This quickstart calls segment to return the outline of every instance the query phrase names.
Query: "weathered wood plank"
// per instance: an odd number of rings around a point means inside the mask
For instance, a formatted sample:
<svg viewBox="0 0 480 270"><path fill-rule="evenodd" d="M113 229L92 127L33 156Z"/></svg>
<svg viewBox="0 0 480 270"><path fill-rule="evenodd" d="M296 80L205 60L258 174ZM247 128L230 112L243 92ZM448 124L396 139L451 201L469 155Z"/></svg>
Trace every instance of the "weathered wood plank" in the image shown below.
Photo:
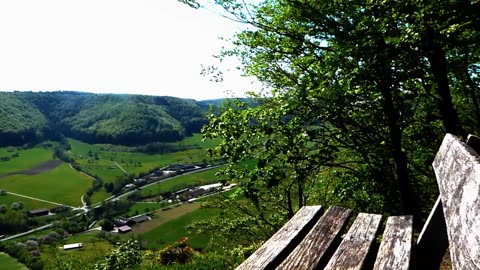
<svg viewBox="0 0 480 270"><path fill-rule="evenodd" d="M444 217L442 204L441 200L441 196L439 196L429 215L419 236L417 241L416 250L412 257L413 261L414 269L434 270L438 270L448 246L448 241L447 230Z"/></svg>
<svg viewBox="0 0 480 270"><path fill-rule="evenodd" d="M351 214L351 209L334 206L329 208L327 212L320 219L306 236L288 257L283 262L277 269L293 270L298 269L306 270L307 269L314 269L323 267L328 262L328 258L335 247L334 242L339 239L339 233L344 227Z"/></svg>
<svg viewBox="0 0 480 270"><path fill-rule="evenodd" d="M413 255L413 264L415 269L435 270L440 268L441 262L448 247L448 239L447 232L441 199L441 196L439 196L429 215L417 240L416 251ZM466 143L478 153L480 152L480 137L470 134L467 139Z"/></svg>
<svg viewBox="0 0 480 270"><path fill-rule="evenodd" d="M256 269L274 269L281 263L310 230L319 219L321 215L321 206L306 206L302 208L278 231L245 261L235 269L237 270Z"/></svg>
<svg viewBox="0 0 480 270"><path fill-rule="evenodd" d="M413 216L393 216L388 218L385 230L383 235L382 242L380 245L374 267L374 270L383 270L394 269L396 270L409 269L410 265L411 253L413 234Z"/></svg>
<svg viewBox="0 0 480 270"><path fill-rule="evenodd" d="M453 267L457 269L480 269L480 165L477 154L474 150L451 134L447 133L433 163L434 170L436 175L442 201L444 215L447 227L447 233L450 245L450 251Z"/></svg>
<svg viewBox="0 0 480 270"><path fill-rule="evenodd" d="M362 269L366 258L372 244L375 240L376 234L378 230L382 216L375 214L360 213L349 230L347 234L342 241L333 256L330 260L325 269Z"/></svg>

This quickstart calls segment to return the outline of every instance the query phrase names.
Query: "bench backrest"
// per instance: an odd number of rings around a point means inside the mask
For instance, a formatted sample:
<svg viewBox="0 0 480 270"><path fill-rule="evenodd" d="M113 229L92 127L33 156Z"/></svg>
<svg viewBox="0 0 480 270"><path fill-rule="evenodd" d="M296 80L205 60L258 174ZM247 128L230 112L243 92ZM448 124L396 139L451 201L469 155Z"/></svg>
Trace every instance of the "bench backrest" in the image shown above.
<svg viewBox="0 0 480 270"><path fill-rule="evenodd" d="M434 169L438 183L445 221L448 240L450 248L450 254L454 269L480 269L480 169L479 156L475 150L465 143L461 142L459 138L447 133L433 163Z"/></svg>

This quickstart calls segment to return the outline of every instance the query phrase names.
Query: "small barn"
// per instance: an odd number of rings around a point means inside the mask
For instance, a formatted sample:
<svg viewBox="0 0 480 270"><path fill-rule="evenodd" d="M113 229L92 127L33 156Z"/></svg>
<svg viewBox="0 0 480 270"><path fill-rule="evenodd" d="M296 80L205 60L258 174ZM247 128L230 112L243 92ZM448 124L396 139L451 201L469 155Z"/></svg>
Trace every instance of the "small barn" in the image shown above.
<svg viewBox="0 0 480 270"><path fill-rule="evenodd" d="M135 223L141 223L147 221L151 220L150 219L150 217L146 215L142 215L140 216L135 217L129 219L131 220L131 221Z"/></svg>
<svg viewBox="0 0 480 270"><path fill-rule="evenodd" d="M208 192L208 191L203 188L199 187L195 187L197 188L190 189L189 192L189 196L192 197L197 197L202 195Z"/></svg>
<svg viewBox="0 0 480 270"><path fill-rule="evenodd" d="M121 233L126 233L132 231L132 228L130 226L126 225L118 227L118 232Z"/></svg>
<svg viewBox="0 0 480 270"><path fill-rule="evenodd" d="M30 210L26 213L31 217L38 216L44 216L49 214L49 209L45 208L41 208L39 209Z"/></svg>

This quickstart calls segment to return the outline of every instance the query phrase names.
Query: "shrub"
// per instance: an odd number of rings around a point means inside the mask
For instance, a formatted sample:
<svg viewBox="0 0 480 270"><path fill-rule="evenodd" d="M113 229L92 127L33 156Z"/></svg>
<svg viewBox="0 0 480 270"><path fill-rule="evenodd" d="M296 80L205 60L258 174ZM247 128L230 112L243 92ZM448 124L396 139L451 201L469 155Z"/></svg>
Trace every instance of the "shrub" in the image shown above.
<svg viewBox="0 0 480 270"><path fill-rule="evenodd" d="M29 250L33 250L37 248L38 246L38 245L37 241L33 240L27 240L25 243L27 247Z"/></svg>
<svg viewBox="0 0 480 270"><path fill-rule="evenodd" d="M180 240L173 246L168 246L160 251L160 260L162 265L168 265L174 263L179 263L183 264L189 262L192 258L194 254L194 250L189 246L185 243L189 238L185 237Z"/></svg>

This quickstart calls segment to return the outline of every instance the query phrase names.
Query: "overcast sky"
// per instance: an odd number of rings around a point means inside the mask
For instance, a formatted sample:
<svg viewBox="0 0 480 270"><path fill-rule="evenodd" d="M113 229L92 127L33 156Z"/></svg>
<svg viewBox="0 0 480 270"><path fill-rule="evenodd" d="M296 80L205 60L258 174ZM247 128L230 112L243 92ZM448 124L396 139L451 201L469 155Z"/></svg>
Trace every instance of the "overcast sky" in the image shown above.
<svg viewBox="0 0 480 270"><path fill-rule="evenodd" d="M184 98L205 99L227 97L226 90L232 91L237 96L242 96L245 90L254 90L257 86L251 83L252 79L242 78L235 67L239 64L232 60L219 64L224 72L224 83L212 83L209 78L200 75L202 65L219 65L218 60L212 56L217 54L226 42L219 40L219 36L228 37L241 30L244 26L225 19L205 10L196 10L174 0L76 0L0 0L0 91L25 90L41 91L64 90L73 90L102 93L127 93L176 96Z"/></svg>

